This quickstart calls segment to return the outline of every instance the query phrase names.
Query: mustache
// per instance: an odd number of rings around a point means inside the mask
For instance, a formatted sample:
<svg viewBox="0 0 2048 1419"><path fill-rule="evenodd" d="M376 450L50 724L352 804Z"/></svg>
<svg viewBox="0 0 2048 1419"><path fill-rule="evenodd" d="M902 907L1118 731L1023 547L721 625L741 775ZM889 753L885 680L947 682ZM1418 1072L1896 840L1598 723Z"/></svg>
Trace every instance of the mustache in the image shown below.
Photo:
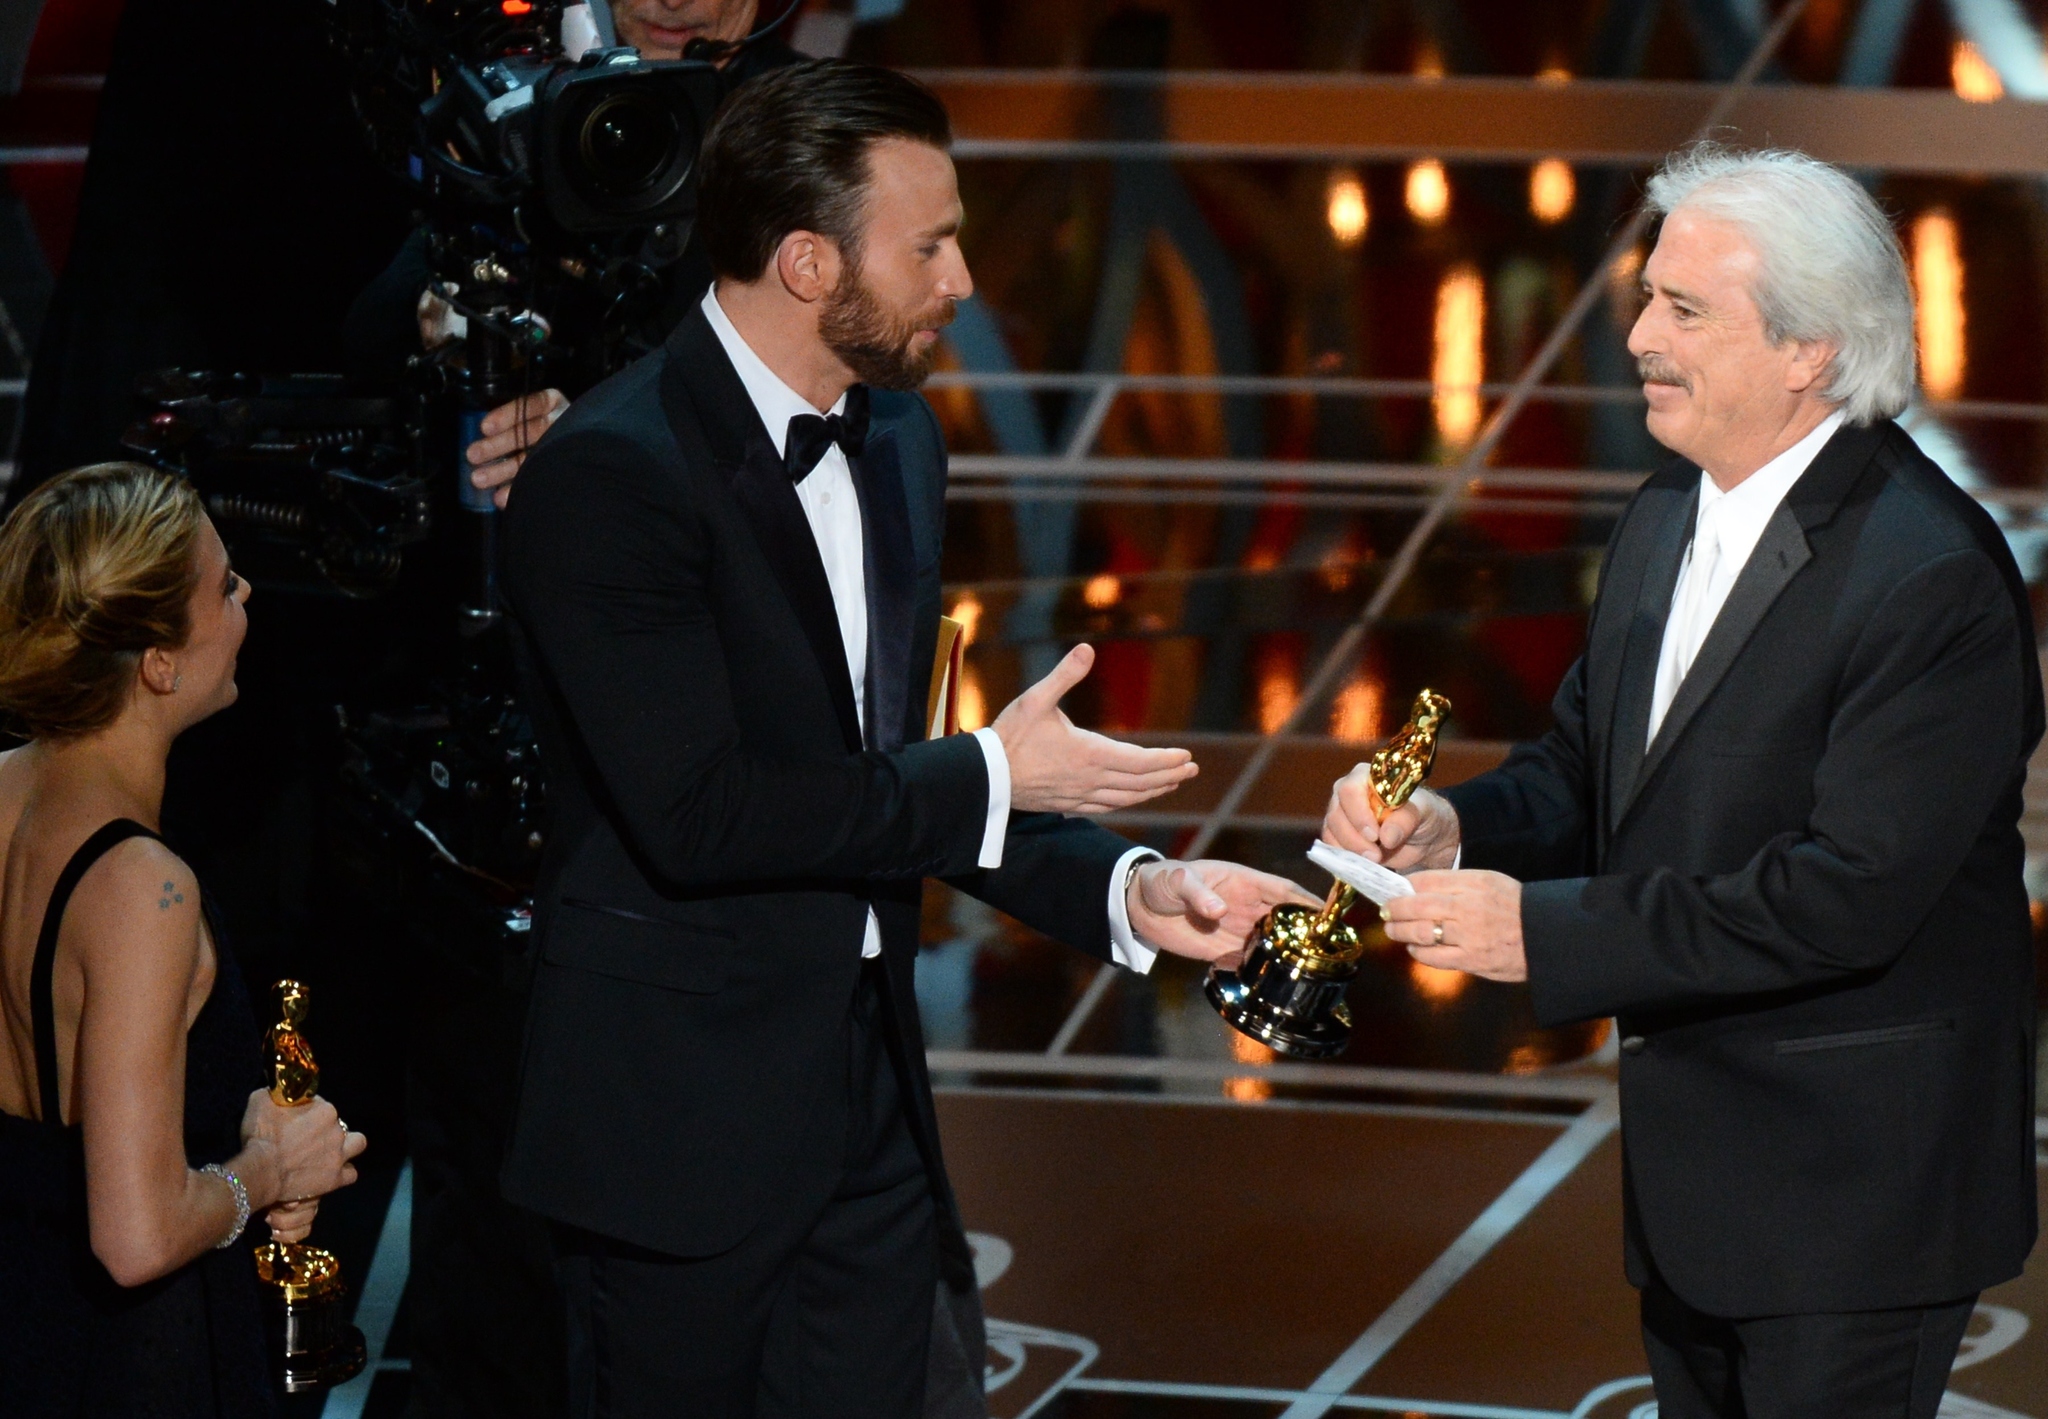
<svg viewBox="0 0 2048 1419"><path fill-rule="evenodd" d="M1689 382L1676 367L1651 354L1637 358L1638 379L1645 384L1658 384L1674 386L1690 390Z"/></svg>

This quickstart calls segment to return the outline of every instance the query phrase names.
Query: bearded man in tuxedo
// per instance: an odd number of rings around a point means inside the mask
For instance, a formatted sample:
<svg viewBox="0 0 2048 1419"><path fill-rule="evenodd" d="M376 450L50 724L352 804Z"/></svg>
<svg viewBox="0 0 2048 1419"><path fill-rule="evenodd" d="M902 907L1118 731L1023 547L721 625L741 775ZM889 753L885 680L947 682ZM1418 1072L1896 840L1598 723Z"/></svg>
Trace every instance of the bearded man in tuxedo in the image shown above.
<svg viewBox="0 0 2048 1419"><path fill-rule="evenodd" d="M1158 950L1228 962L1270 905L1312 900L1288 882L1221 862L1169 863L1076 816L1148 801L1194 774L1185 750L1139 748L1075 729L1056 706L1092 663L1084 645L982 731L928 739L927 698L938 634L946 452L918 386L955 304L971 293L944 107L915 81L883 69L820 60L759 77L730 99L704 145L701 235L718 280L661 350L579 399L529 457L505 516L505 586L555 817L535 899L540 956L504 1192L557 1223L569 1320L571 1409L578 1415L915 1419L922 1411L938 1277L971 1271L943 1166L912 985L923 877L936 876L1087 952L1143 970Z"/></svg>
<svg viewBox="0 0 2048 1419"><path fill-rule="evenodd" d="M1414 875L1415 894L1390 904L1388 931L1420 961L1529 985L1543 1022L1618 1017L1628 1276L1641 1291L1643 1335L1663 1419L1933 1418L1978 1292L2018 1274L2035 1238L2033 960L2019 823L2028 758L2043 730L2042 685L2026 589L1999 529L1893 422L1914 391L1914 310L1906 271L1889 222L1853 178L1800 154L1701 147L1675 157L1648 187L1663 228L1642 275L1646 304L1629 340L1646 388L1649 431L1677 456L1648 480L1620 518L1607 554L1583 653L1554 700L1555 729L1492 772L1373 821L1361 769L1336 786L1324 834Z"/></svg>

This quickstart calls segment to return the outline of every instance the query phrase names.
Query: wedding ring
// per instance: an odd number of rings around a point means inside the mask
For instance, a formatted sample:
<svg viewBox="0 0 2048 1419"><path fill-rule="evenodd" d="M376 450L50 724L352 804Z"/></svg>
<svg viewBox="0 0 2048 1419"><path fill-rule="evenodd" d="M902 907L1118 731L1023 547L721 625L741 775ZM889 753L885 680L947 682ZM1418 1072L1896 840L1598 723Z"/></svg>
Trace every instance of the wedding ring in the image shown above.
<svg viewBox="0 0 2048 1419"><path fill-rule="evenodd" d="M1441 946L1444 942L1444 924L1441 920L1433 924L1432 939L1432 944Z"/></svg>

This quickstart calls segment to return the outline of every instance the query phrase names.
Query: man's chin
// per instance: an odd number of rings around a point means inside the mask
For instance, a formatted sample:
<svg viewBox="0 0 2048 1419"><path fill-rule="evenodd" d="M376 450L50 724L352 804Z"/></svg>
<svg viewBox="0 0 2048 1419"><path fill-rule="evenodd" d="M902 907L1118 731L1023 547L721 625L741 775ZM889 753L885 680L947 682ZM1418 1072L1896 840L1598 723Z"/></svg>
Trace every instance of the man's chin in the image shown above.
<svg viewBox="0 0 2048 1419"><path fill-rule="evenodd" d="M1662 446L1674 452L1683 453L1682 444L1685 424L1675 410L1659 410L1652 406L1646 413L1646 428L1651 437Z"/></svg>

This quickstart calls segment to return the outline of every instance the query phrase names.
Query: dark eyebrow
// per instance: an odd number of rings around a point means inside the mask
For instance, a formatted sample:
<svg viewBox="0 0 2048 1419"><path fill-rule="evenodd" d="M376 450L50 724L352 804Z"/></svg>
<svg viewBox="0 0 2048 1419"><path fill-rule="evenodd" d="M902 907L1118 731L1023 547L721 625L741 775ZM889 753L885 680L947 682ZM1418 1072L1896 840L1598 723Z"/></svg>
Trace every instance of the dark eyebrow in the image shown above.
<svg viewBox="0 0 2048 1419"><path fill-rule="evenodd" d="M961 218L951 218L919 234L919 243L957 235L961 226Z"/></svg>

